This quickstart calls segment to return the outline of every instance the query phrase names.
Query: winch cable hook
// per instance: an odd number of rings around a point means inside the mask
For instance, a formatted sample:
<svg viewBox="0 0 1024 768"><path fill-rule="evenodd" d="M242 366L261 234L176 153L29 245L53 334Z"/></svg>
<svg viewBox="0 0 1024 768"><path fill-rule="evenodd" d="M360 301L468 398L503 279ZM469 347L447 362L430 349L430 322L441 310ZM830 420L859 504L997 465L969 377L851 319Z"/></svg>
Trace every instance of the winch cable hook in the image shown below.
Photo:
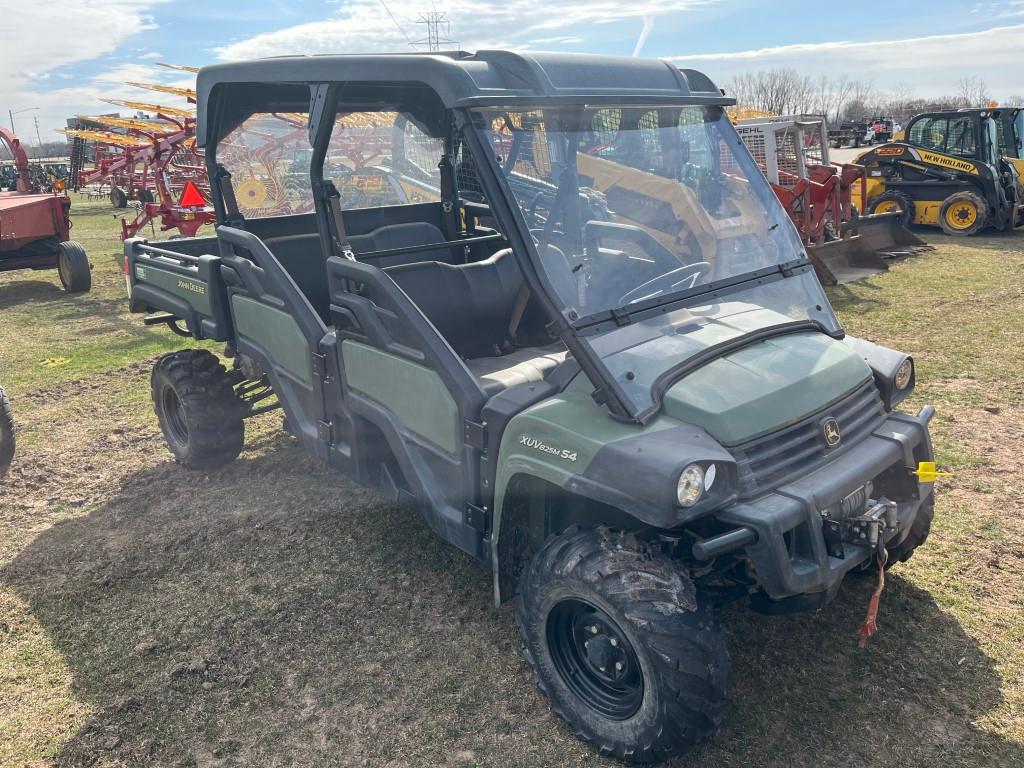
<svg viewBox="0 0 1024 768"><path fill-rule="evenodd" d="M888 557L888 552L881 540L877 555L878 571L878 582L870 601L866 617L860 628L859 648L866 647L868 639L877 632L877 617L881 595L885 585L885 567Z"/></svg>

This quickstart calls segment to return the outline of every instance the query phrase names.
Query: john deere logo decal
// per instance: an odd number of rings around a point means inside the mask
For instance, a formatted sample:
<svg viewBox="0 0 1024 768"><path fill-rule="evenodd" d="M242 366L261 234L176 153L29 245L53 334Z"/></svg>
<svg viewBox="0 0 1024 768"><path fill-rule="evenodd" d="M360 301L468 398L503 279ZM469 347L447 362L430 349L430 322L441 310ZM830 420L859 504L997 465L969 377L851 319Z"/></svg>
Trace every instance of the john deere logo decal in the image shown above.
<svg viewBox="0 0 1024 768"><path fill-rule="evenodd" d="M206 295L206 285L186 279L178 279L178 288L201 295Z"/></svg>
<svg viewBox="0 0 1024 768"><path fill-rule="evenodd" d="M822 436L827 446L830 448L836 447L841 441L841 434L838 422L835 418L829 417L823 421L821 426Z"/></svg>

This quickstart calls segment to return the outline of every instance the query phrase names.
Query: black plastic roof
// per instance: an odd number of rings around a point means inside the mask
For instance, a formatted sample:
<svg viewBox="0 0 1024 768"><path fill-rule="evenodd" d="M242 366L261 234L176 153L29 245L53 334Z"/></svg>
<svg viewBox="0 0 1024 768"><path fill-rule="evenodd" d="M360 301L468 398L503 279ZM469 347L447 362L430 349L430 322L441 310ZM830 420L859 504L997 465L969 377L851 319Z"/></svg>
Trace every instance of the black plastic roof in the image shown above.
<svg viewBox="0 0 1024 768"><path fill-rule="evenodd" d="M347 83L380 88L382 94L395 86L419 85L435 92L445 108L478 104L506 104L563 101L567 102L617 100L641 103L692 98L704 103L732 105L706 76L694 70L680 70L665 61L596 55L549 53L515 53L504 51L480 51L474 54L465 53L287 56L203 67L198 76L198 142L204 147L209 139L211 110L217 109L236 117L259 111L307 111L311 83ZM233 118L224 113L224 122L233 123Z"/></svg>

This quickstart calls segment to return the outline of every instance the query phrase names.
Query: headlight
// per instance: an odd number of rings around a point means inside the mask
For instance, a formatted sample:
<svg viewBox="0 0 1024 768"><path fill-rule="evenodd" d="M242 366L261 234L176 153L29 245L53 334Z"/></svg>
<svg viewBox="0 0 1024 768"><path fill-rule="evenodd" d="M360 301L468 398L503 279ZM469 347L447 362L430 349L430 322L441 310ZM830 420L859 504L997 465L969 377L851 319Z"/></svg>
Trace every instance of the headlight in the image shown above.
<svg viewBox="0 0 1024 768"><path fill-rule="evenodd" d="M907 357L901 364L897 370L894 379L894 383L897 390L904 390L910 385L913 373L913 363L911 359Z"/></svg>
<svg viewBox="0 0 1024 768"><path fill-rule="evenodd" d="M701 499L705 490L705 472L699 464L689 464L682 470L677 483L677 501L683 507L691 507Z"/></svg>

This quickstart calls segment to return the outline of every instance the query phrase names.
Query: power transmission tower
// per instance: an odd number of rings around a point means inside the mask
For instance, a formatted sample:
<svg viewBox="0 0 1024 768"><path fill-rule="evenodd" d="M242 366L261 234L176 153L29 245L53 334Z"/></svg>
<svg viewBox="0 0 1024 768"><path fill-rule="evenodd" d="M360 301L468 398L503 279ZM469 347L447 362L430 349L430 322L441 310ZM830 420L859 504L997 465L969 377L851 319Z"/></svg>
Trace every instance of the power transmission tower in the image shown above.
<svg viewBox="0 0 1024 768"><path fill-rule="evenodd" d="M441 50L441 44L451 45L457 48L458 42L450 38L450 23L445 12L434 11L421 13L417 23L427 25L427 38L414 41L414 45L426 45L430 52L436 52Z"/></svg>

